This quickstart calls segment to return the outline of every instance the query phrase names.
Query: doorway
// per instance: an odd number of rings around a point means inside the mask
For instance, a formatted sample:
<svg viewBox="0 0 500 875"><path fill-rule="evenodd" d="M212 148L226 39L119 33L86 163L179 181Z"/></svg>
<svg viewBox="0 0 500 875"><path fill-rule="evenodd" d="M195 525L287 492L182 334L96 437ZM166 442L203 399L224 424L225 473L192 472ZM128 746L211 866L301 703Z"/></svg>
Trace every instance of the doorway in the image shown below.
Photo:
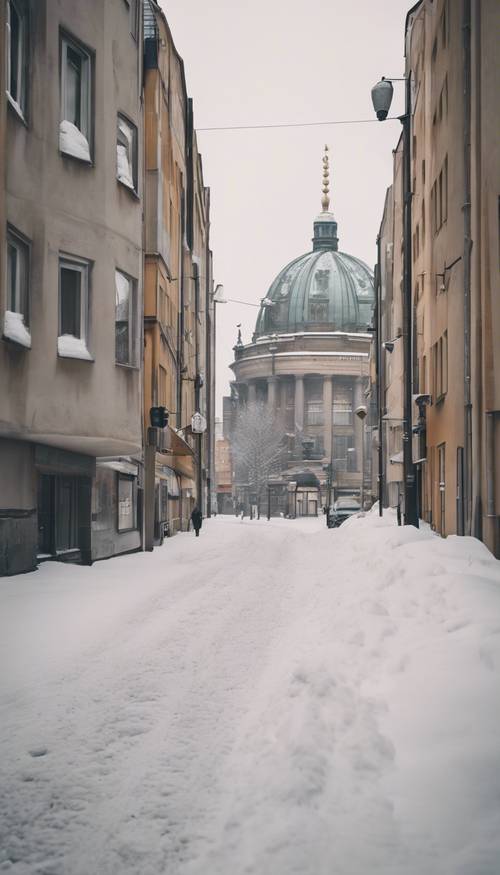
<svg viewBox="0 0 500 875"><path fill-rule="evenodd" d="M38 554L39 558L54 557L73 552L79 549L79 522L78 503L79 477L54 474L40 474L38 486Z"/></svg>

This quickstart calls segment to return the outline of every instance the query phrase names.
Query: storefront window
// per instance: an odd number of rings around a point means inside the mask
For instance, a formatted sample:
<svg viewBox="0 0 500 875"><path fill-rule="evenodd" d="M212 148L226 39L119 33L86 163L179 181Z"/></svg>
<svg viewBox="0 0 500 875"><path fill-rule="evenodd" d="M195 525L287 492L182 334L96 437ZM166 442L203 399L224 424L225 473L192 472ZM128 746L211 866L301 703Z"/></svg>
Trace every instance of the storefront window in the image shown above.
<svg viewBox="0 0 500 875"><path fill-rule="evenodd" d="M118 476L118 531L128 531L136 528L134 477L125 475L119 473Z"/></svg>

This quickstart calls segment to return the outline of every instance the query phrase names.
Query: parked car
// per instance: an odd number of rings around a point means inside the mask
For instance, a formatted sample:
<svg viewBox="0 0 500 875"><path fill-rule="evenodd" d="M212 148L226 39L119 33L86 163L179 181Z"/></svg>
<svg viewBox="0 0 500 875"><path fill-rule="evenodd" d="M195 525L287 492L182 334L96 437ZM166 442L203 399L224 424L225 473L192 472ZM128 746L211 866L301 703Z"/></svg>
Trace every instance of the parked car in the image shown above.
<svg viewBox="0 0 500 875"><path fill-rule="evenodd" d="M330 528L337 527L349 517L361 511L360 503L355 499L351 497L341 497L336 500L333 505L328 508L327 517L327 526Z"/></svg>

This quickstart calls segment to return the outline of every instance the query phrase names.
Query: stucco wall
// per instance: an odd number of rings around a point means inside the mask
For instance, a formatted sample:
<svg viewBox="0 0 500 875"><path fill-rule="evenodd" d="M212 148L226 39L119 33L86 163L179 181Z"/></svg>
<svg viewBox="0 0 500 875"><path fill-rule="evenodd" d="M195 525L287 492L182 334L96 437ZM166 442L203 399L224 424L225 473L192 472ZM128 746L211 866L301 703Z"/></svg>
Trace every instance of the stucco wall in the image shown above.
<svg viewBox="0 0 500 875"><path fill-rule="evenodd" d="M31 63L27 126L9 109L7 132L7 219L32 241L31 314L32 350L24 350L0 340L0 433L34 439L48 435L56 445L66 446L65 435L79 438L72 449L99 454L141 447L140 370L115 365L115 267L138 280L138 317L141 311L142 266L141 251L141 206L139 200L116 180L116 112L124 112L139 128L139 145L142 127L139 100L141 44L131 37L128 5L121 0L90 0L84 4L74 0L66 0L62 4L31 3ZM60 93L59 73L60 26L95 52L94 75L94 140L93 167L60 154L58 144ZM57 356L58 314L58 260L60 251L91 260L89 346L94 362L63 359Z"/></svg>

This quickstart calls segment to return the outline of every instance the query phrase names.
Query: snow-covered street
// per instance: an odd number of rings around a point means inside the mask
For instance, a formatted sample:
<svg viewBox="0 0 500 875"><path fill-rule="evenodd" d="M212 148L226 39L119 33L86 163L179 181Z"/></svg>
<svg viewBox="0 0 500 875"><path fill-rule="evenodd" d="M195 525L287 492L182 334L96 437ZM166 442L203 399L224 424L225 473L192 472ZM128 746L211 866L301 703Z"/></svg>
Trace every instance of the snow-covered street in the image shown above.
<svg viewBox="0 0 500 875"><path fill-rule="evenodd" d="M24 875L219 875L332 875L499 875L500 855L500 565L477 540L453 537L443 541L426 529L398 528L392 515L380 519L373 513L328 531L323 519L253 521L222 517L205 522L199 539L182 533L151 554L136 554L85 567L48 563L35 573L0 582L1 727L0 774L0 871Z"/></svg>

